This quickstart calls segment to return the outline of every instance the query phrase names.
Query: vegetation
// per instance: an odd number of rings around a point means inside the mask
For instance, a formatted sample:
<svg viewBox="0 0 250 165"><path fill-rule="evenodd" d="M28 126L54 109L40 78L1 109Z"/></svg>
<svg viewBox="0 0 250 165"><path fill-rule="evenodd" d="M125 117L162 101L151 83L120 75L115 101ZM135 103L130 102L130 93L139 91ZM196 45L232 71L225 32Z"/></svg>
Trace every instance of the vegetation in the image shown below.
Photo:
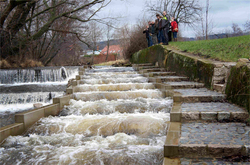
<svg viewBox="0 0 250 165"><path fill-rule="evenodd" d="M182 51L189 52L203 57L208 58L214 59L222 61L232 61L236 62L239 58L250 58L250 35L245 35L247 36L242 36L229 38L210 40L197 41L181 42L174 42L170 43L170 45Z"/></svg>
<svg viewBox="0 0 250 165"><path fill-rule="evenodd" d="M89 23L94 20L97 21L105 18L93 18L97 13L109 4L112 0L85 0L83 1L67 0L0 0L0 56L1 60L5 60L11 64L9 65L16 65L21 68L21 63L30 60L40 62L44 65L69 65L67 64L76 65L82 50L80 41L90 47L90 42L88 39L88 35L91 27Z"/></svg>
<svg viewBox="0 0 250 165"><path fill-rule="evenodd" d="M109 66L119 64L124 64L130 62L127 60L117 60L115 61L111 61L103 63L97 64L94 65L96 66Z"/></svg>

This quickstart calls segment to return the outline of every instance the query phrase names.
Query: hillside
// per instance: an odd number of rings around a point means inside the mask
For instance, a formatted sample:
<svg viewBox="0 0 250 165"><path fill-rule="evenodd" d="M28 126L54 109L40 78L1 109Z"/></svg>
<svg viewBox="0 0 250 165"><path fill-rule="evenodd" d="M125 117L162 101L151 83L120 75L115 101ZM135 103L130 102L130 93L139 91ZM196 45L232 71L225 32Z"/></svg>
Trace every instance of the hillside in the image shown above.
<svg viewBox="0 0 250 165"><path fill-rule="evenodd" d="M170 45L182 51L189 52L206 58L210 58L222 61L232 61L236 62L239 58L250 58L250 34L245 36L236 37L219 39L209 40L196 41L180 42L171 42Z"/></svg>

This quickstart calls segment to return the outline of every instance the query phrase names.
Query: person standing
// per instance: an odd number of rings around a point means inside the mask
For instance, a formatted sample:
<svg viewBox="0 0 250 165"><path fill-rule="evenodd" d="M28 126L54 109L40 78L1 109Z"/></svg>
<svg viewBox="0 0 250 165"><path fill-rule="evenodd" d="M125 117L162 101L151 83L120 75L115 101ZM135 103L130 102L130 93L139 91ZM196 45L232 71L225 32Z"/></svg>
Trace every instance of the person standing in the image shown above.
<svg viewBox="0 0 250 165"><path fill-rule="evenodd" d="M157 44L157 40L156 29L155 23L156 22L152 21L149 28L149 33L152 39L152 45L156 45Z"/></svg>
<svg viewBox="0 0 250 165"><path fill-rule="evenodd" d="M143 33L147 34L146 35L147 43L148 43L148 47L150 47L150 43L149 34L149 26L147 24L146 29L144 29Z"/></svg>
<svg viewBox="0 0 250 165"><path fill-rule="evenodd" d="M157 39L158 37L158 43L161 44L165 42L163 33L162 24L162 16L161 18L160 14L156 14L157 20L156 18L156 22L159 24L157 24L158 32Z"/></svg>
<svg viewBox="0 0 250 165"><path fill-rule="evenodd" d="M177 38L178 28L177 20L175 19L173 18L175 17L172 17L171 22L171 28L173 35L173 39L176 43L177 42Z"/></svg>
<svg viewBox="0 0 250 165"><path fill-rule="evenodd" d="M170 23L169 20L166 15L167 14L165 10L163 13L162 24L163 33L165 41L164 44L167 45L168 45L169 37L168 36Z"/></svg>

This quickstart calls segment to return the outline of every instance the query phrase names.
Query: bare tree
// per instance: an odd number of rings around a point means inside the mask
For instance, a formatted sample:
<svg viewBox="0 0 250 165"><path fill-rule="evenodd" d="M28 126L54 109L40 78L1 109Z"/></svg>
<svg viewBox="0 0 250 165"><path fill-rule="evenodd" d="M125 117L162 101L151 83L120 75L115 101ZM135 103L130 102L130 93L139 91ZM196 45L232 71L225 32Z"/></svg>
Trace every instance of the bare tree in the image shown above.
<svg viewBox="0 0 250 165"><path fill-rule="evenodd" d="M213 27L214 29L213 20L209 17L209 13L210 7L209 0L206 0L206 6L203 8L202 9L199 14L200 15L199 17L192 26L192 27L196 34L196 38L199 40L204 40L204 39L208 40L210 35L213 33Z"/></svg>
<svg viewBox="0 0 250 165"><path fill-rule="evenodd" d="M233 34L231 35L235 36L239 36L243 35L243 31L241 29L238 25L239 24L233 23L232 26Z"/></svg>
<svg viewBox="0 0 250 165"><path fill-rule="evenodd" d="M178 21L179 23L183 23L188 25L192 25L198 19L200 15L200 12L202 9L200 5L199 0L147 0L146 7L147 11L151 11L155 16L155 13L162 13L163 11L167 11L167 16L170 17L175 17Z"/></svg>
<svg viewBox="0 0 250 165"><path fill-rule="evenodd" d="M250 20L247 20L245 24L244 23L245 32L250 32Z"/></svg>
<svg viewBox="0 0 250 165"><path fill-rule="evenodd" d="M19 54L20 49L25 50L29 47L31 42L40 40L40 46L51 48L52 45L50 44L49 39L53 44L56 39L61 37L57 33L62 33L67 36L68 34L74 35L80 40L84 42L78 30L73 28L76 22L85 23L93 19L96 13L109 4L112 0L85 0L83 1L67 0L10 0L9 1L1 2L0 29L0 53L2 58L6 58L12 55ZM48 59L44 61L46 63L52 59ZM2 3L4 3L6 7L2 7ZM31 49L37 48L38 44ZM70 23L71 27L68 27L68 23ZM44 54L40 56L44 56Z"/></svg>

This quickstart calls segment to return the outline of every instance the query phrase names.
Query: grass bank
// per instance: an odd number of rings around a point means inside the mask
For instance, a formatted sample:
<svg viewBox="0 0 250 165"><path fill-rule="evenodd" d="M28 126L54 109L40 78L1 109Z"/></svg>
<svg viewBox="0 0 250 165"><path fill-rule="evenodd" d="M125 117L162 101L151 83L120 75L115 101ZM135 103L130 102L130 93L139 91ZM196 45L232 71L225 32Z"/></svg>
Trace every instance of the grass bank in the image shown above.
<svg viewBox="0 0 250 165"><path fill-rule="evenodd" d="M181 42L171 42L170 45L182 51L186 51L206 58L210 58L222 61L226 61L230 62L231 61L235 62L240 58L250 58L250 34L245 36L236 37L220 39L208 40L197 41Z"/></svg>

